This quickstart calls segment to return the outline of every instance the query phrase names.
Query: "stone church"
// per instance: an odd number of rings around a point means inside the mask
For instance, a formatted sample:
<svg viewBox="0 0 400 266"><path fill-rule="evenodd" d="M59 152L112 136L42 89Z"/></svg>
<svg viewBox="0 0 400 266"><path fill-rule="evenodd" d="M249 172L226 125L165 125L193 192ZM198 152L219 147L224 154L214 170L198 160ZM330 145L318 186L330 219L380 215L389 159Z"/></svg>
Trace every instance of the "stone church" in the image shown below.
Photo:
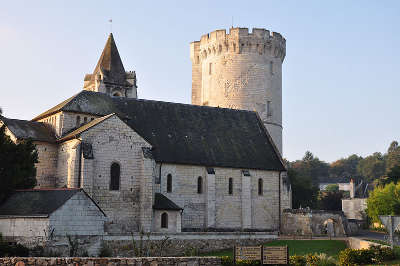
<svg viewBox="0 0 400 266"><path fill-rule="evenodd" d="M0 117L0 126L5 126L7 134L16 142L31 138L36 145L39 156L37 166L37 191L80 189L87 195L106 217L104 229L107 234L123 235L133 231L170 232L195 231L264 231L279 230L282 209L291 208L291 189L282 158L282 64L285 54L285 39L279 34L256 28L250 34L246 28L231 28L229 33L222 29L202 36L200 41L191 43L192 77L192 105L139 99L137 93L136 73L125 69L111 33L93 73L85 75L83 90L29 121Z"/></svg>

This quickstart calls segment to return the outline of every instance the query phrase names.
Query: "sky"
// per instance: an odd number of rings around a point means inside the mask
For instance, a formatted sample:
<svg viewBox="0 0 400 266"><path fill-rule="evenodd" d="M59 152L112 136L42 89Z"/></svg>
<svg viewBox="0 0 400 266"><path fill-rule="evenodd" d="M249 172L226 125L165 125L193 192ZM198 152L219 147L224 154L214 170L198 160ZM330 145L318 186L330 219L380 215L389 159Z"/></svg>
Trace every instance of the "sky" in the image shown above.
<svg viewBox="0 0 400 266"><path fill-rule="evenodd" d="M264 28L281 33L287 39L286 56L283 67L283 156L290 160L301 159L307 149L322 160L329 162L354 154L366 156L375 152L385 152L393 140L400 141L399 103L400 95L399 81L400 71L400 1L366 1L362 0L308 1L271 0L255 1L99 1L20 1L1 1L0 14L0 105L5 116L18 119L30 119L77 93L82 89L84 75L93 71L110 31L108 19L112 19L112 31L126 70L135 70L138 78L138 98L184 103L191 103L191 64L189 55L189 43L200 39L201 35L219 29L232 27Z"/></svg>

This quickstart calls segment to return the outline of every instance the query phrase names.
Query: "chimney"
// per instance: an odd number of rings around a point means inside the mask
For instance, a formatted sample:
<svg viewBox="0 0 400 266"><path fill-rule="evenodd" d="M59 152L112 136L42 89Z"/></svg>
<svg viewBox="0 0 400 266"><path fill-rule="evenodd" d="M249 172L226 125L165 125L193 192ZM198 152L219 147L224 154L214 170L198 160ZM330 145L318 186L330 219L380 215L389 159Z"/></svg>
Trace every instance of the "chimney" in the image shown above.
<svg viewBox="0 0 400 266"><path fill-rule="evenodd" d="M352 177L350 180L350 197L352 200L355 196L355 187L354 180Z"/></svg>

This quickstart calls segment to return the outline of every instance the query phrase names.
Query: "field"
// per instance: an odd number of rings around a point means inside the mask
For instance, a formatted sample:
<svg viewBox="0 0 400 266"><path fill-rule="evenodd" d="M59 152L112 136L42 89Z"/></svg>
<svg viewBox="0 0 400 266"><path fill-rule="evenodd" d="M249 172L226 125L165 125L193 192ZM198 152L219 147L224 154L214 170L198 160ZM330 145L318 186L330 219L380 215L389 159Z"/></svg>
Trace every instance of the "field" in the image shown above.
<svg viewBox="0 0 400 266"><path fill-rule="evenodd" d="M263 245L268 246L283 246L287 245L289 247L289 251L290 255L302 255L312 253L324 253L330 256L337 258L338 253L346 248L346 244L345 241L339 240L273 240L275 241L268 242ZM206 256L233 256L233 252L231 248L230 250L225 250L206 253L201 255Z"/></svg>

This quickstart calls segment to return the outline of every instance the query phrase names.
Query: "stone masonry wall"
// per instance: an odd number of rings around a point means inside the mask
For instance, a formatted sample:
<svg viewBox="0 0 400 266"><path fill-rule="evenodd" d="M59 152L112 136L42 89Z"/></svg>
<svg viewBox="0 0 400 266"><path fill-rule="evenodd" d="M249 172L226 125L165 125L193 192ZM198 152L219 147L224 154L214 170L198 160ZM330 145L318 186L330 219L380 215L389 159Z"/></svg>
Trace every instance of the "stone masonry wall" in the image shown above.
<svg viewBox="0 0 400 266"><path fill-rule="evenodd" d="M62 187L75 188L77 183L79 162L77 159L79 158L79 147L80 141L76 139L72 139L74 140L67 141L63 143L59 144L58 150L57 167L57 172L56 187L60 188Z"/></svg>
<svg viewBox="0 0 400 266"><path fill-rule="evenodd" d="M83 186L92 185L91 196L107 215L109 221L106 227L107 232L113 234L125 234L130 232L139 230L140 214L140 197L142 173L143 154L142 147L151 147L148 143L117 117L117 116L113 116L94 126L80 135L83 142L91 143L94 157L91 161L91 166L94 170L91 176L92 180L87 179L83 175ZM116 191L110 191L110 168L113 162L120 164L120 189ZM151 198L149 204L151 212ZM153 176L149 176L151 181Z"/></svg>
<svg viewBox="0 0 400 266"><path fill-rule="evenodd" d="M352 199L343 199L342 202L342 210L347 218L349 219L364 220L365 218L365 211L367 207L367 199L365 198L356 198Z"/></svg>
<svg viewBox="0 0 400 266"><path fill-rule="evenodd" d="M87 236L92 235L104 235L104 223L107 218L104 215L92 201L81 191L78 192L61 207L49 216L51 230L54 230L54 235L58 236L73 235L83 235Z"/></svg>
<svg viewBox="0 0 400 266"><path fill-rule="evenodd" d="M286 41L280 34L263 29L254 29L250 34L247 28L231 28L228 34L223 30L218 30L202 36L200 41L191 43L192 77L192 104L196 104L236 109L253 110L257 111L267 128L278 149L282 154L282 65L286 51Z"/></svg>
<svg viewBox="0 0 400 266"><path fill-rule="evenodd" d="M19 258L9 258L0 258L0 265L9 266L19 265L17 266L32 265L44 266L51 265L120 265L168 265L191 266L202 266L209 265L214 266L221 265L221 258L213 257L154 257L132 258L69 258L71 257L63 258L49 258L43 257Z"/></svg>
<svg viewBox="0 0 400 266"><path fill-rule="evenodd" d="M182 216L182 229L206 228L211 215L215 215L215 228L221 228L238 229L247 228L263 230L278 230L279 208L279 195L278 188L279 172L256 170L249 170L251 176L248 179L250 190L251 200L246 203L243 202L242 187L244 183L242 181L242 170L230 168L215 168L215 181L213 187L207 187L208 182L205 167L201 166L167 164L162 164L161 169L161 192L178 205L184 209ZM206 206L209 189L215 190L215 210L214 214L208 214ZM197 180L199 176L203 178L203 193L197 194ZM172 174L172 192L167 192L167 175ZM258 195L258 180L263 179L263 191L262 195ZM233 178L233 192L230 196L228 186L229 182L229 178ZM249 221L249 225L243 225L243 220L244 214ZM243 209L250 210L250 212L242 212Z"/></svg>
<svg viewBox="0 0 400 266"><path fill-rule="evenodd" d="M53 144L45 142L41 142L35 141L34 143L38 152L38 163L35 164L37 170L36 174L37 184L35 188L55 188L56 184L57 156L58 150L57 144Z"/></svg>
<svg viewBox="0 0 400 266"><path fill-rule="evenodd" d="M12 218L2 217L0 220L0 233L5 237L17 237L21 236L29 238L34 237L44 237L49 227L49 219L46 217L22 218Z"/></svg>

